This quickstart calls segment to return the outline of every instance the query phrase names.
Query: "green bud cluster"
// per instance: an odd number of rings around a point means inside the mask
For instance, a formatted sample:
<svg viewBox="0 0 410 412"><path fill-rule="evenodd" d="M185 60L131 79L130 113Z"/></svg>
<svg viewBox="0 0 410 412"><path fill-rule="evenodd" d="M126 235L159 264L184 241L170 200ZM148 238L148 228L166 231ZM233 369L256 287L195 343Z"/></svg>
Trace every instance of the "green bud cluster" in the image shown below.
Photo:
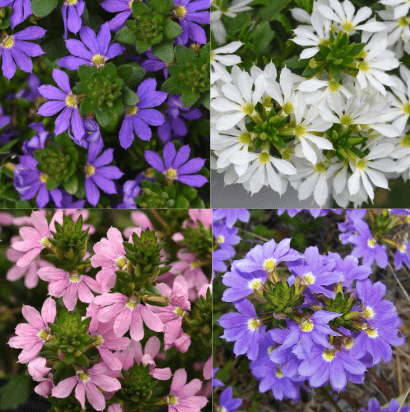
<svg viewBox="0 0 410 412"><path fill-rule="evenodd" d="M152 182L146 180L141 182L141 191L138 197L135 199L138 206L144 208L158 209L165 208L173 208L175 201L170 197L168 188L163 189Z"/></svg>
<svg viewBox="0 0 410 412"><path fill-rule="evenodd" d="M53 263L57 263L60 267L63 266L68 270L76 269L77 270L81 270L82 266L88 262L82 262L86 253L89 235L88 234L89 229L83 230L83 219L81 214L75 222L70 216L64 215L63 218L63 223L61 226L57 221L55 224L56 232L52 232L53 237L49 239L51 243L54 247L52 249L55 254L54 259L52 256Z"/></svg>
<svg viewBox="0 0 410 412"><path fill-rule="evenodd" d="M191 226L187 225L183 230L184 239L182 242L189 250L197 255L200 262L211 262L212 248L212 235L210 229L203 226L201 222L198 221L198 226Z"/></svg>
<svg viewBox="0 0 410 412"><path fill-rule="evenodd" d="M353 307L356 303L356 300L353 295L344 293L342 283L335 285L335 291L336 295L334 299L331 299L326 297L323 299L324 303L324 310L331 312L340 313L342 316L339 317L330 322L331 325L334 324L342 325L347 327L351 322L351 311Z"/></svg>
<svg viewBox="0 0 410 412"><path fill-rule="evenodd" d="M44 149L39 149L34 152L34 156L38 162L37 169L41 172L40 179L46 186L47 190L52 190L58 187L62 183L68 183L75 172L77 163L79 158L78 151L72 146L60 147L54 144L50 144Z"/></svg>
<svg viewBox="0 0 410 412"><path fill-rule="evenodd" d="M163 31L162 23L164 22L164 14L153 12L155 13L145 13L140 15L138 20L134 22L132 28L138 40L152 44L156 43L162 39L163 35L162 33Z"/></svg>
<svg viewBox="0 0 410 412"><path fill-rule="evenodd" d="M211 329L212 317L212 294L210 289L208 287L207 292L205 297L201 296L197 299L195 307L195 311L194 315L195 319L191 321L191 324L196 327L206 328L205 332L210 333Z"/></svg>
<svg viewBox="0 0 410 412"><path fill-rule="evenodd" d="M299 292L301 291L296 282L291 287L285 279L284 279L276 283L274 283L269 280L264 284L266 289L263 293L263 298L265 302L263 308L267 311L276 314L282 314L288 316L291 314L295 307L299 306L303 303L304 299L303 295Z"/></svg>
<svg viewBox="0 0 410 412"><path fill-rule="evenodd" d="M209 64L203 63L199 60L192 62L187 62L179 75L181 81L184 85L188 87L194 92L198 91L200 92L204 92L209 89L210 84L209 75Z"/></svg>
<svg viewBox="0 0 410 412"><path fill-rule="evenodd" d="M49 397L49 401L51 402L52 406L51 412L85 412L84 408L83 410L81 406L81 405L75 397L74 390L69 396L65 398L61 398Z"/></svg>

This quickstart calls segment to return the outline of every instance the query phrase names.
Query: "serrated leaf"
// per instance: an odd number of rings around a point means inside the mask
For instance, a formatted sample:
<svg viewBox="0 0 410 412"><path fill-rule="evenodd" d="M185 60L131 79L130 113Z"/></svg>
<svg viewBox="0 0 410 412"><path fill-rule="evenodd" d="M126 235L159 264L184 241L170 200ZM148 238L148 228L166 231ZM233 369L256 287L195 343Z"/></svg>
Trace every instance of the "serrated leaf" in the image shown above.
<svg viewBox="0 0 410 412"><path fill-rule="evenodd" d="M170 19L167 19L164 25L164 35L166 39L173 39L177 37L182 33L182 29L180 25Z"/></svg>
<svg viewBox="0 0 410 412"><path fill-rule="evenodd" d="M108 125L112 120L114 116L115 115L109 112L102 112L98 110L97 110L95 114L96 115L96 119L100 126L104 127Z"/></svg>
<svg viewBox="0 0 410 412"><path fill-rule="evenodd" d="M46 16L50 14L56 7L58 3L58 0L32 0L31 3L31 9L34 14L38 17L41 18Z"/></svg>
<svg viewBox="0 0 410 412"><path fill-rule="evenodd" d="M141 41L137 39L135 45L136 43L136 51L141 54L148 50L151 46L149 42L143 41Z"/></svg>
<svg viewBox="0 0 410 412"><path fill-rule="evenodd" d="M132 4L132 13L135 18L138 18L141 14L146 13L150 13L151 11L149 7L144 3L140 1L134 1Z"/></svg>
<svg viewBox="0 0 410 412"><path fill-rule="evenodd" d="M151 9L158 12L163 12L161 13L167 14L172 7L174 5L168 0L150 0L150 5Z"/></svg>
<svg viewBox="0 0 410 412"><path fill-rule="evenodd" d="M152 51L154 55L164 62L169 64L173 62L174 58L174 51L173 42L172 40L170 41L166 41L162 42L159 44L152 47Z"/></svg>
<svg viewBox="0 0 410 412"><path fill-rule="evenodd" d="M87 65L80 65L77 71L79 76L81 80L88 80L93 74L98 72L98 70L96 67Z"/></svg>
<svg viewBox="0 0 410 412"><path fill-rule="evenodd" d="M56 181L53 177L49 177L46 184L46 189L49 191L51 191L55 189L59 186L60 182Z"/></svg>
<svg viewBox="0 0 410 412"><path fill-rule="evenodd" d="M191 106L199 99L200 95L200 93L198 92L192 92L191 90L185 89L184 90L181 97L181 101L183 105L187 107Z"/></svg>
<svg viewBox="0 0 410 412"><path fill-rule="evenodd" d="M254 48L253 51L257 54L264 54L269 48L270 43L273 39L275 34L270 27L269 22L265 22L259 25L253 30L252 44Z"/></svg>
<svg viewBox="0 0 410 412"><path fill-rule="evenodd" d="M162 85L161 90L166 92L169 94L180 94L181 92L181 84L178 79L177 79L173 77L169 77Z"/></svg>
<svg viewBox="0 0 410 412"><path fill-rule="evenodd" d="M138 41L134 33L127 27L123 27L122 29L117 32L115 37L118 42L125 44L134 44ZM139 2L135 2L132 4L144 4L140 2Z"/></svg>
<svg viewBox="0 0 410 412"><path fill-rule="evenodd" d="M126 87L125 86L122 90L123 101L124 105L129 106L134 106L139 102L139 98L138 97L134 91Z"/></svg>

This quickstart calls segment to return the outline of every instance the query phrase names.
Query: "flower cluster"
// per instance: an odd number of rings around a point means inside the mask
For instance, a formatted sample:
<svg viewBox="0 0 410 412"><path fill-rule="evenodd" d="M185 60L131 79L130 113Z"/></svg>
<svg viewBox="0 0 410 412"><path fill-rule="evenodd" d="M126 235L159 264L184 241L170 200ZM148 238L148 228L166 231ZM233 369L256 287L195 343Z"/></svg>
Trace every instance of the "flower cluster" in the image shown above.
<svg viewBox="0 0 410 412"><path fill-rule="evenodd" d="M225 184L241 183L252 195L266 185L281 195L286 192L289 184L298 191L299 200L311 197L322 208L332 197L340 207L359 206L365 202L374 200L376 188L388 189L388 179L402 175L404 180L408 180L410 168L409 143L410 122L410 72L408 61L410 32L409 27L410 18L407 2L383 0L372 2L373 7L356 8L350 0L318 0L313 2L296 2L301 8L291 9L294 26L279 8L277 17L273 18L268 6L252 10L248 1L232 2L234 6L225 9L216 0L213 5L211 29L221 47L212 50L211 95L212 132L211 143L214 167L220 173L224 173ZM275 33L268 20L275 20ZM260 24L259 16L268 21ZM234 18L236 24L229 23L230 18ZM276 20L282 24L279 29Z"/></svg>
<svg viewBox="0 0 410 412"><path fill-rule="evenodd" d="M208 176L210 44L209 40L210 0L93 1L75 0L56 2L4 0L0 4L0 57L2 68L0 79L0 139L1 183L6 189L0 195L2 208L37 207L71 208L89 206L120 207L202 208L209 202ZM172 157L171 146L182 151L179 167L169 171L153 169L146 157L151 153ZM195 178L189 179L184 177L195 173Z"/></svg>
<svg viewBox="0 0 410 412"><path fill-rule="evenodd" d="M400 328L402 323L394 303L386 298L386 286L383 282L370 280L374 261L382 268L387 266L386 248L377 242L392 245L396 242L398 251L401 236L408 236L407 212L402 210L377 212L362 210L347 210L345 222L339 224L341 242L352 246L352 251L320 253L318 246L309 246L299 251L291 248L291 238L283 238L278 243L273 239L249 248L239 237L232 244L237 245L225 260L237 256L229 266L221 262L216 270L224 273L221 280L225 287L220 300L234 306L234 310L226 314L227 305L217 321L222 328L221 339L234 343L233 352L236 356L246 355L252 375L259 379L259 393L271 391L275 399L282 400L288 398L298 403L302 388L320 388L325 391L330 387L337 392L345 391L348 382L359 384L363 383L368 370L382 361L387 363L392 360L392 346L400 346L406 340ZM224 219L231 211L219 211L221 220L214 219L215 230L224 223ZM395 257L396 265L406 261L407 254L403 253L401 262ZM244 230L250 237L260 237ZM240 251L247 250L246 256ZM372 226L373 236L368 226Z"/></svg>
<svg viewBox="0 0 410 412"><path fill-rule="evenodd" d="M24 276L27 287L35 288L40 280L47 283L49 296L38 310L31 305L23 305L22 314L26 322L18 324L8 343L10 347L20 349L17 362L28 365L29 374L38 384L34 391L48 399L56 412L63 410L88 410L89 406L98 411L118 412L131 410L137 404L139 408L160 411L180 412L205 410L211 390L212 365L210 356L212 295L210 281L212 232L210 210L199 210L194 212L152 213L159 218L152 222L144 212L133 212L131 218L135 226L124 229L124 233L115 227L110 227L104 236L97 237L91 253L88 248L90 234L98 230L92 225L83 222L89 215L88 211L57 212L52 216L36 210L29 218L14 218L14 224L20 225L19 237L13 238L7 257L16 264L8 271L7 280L15 281ZM180 362L178 353L184 353L184 364ZM167 225L166 220L174 221Z"/></svg>

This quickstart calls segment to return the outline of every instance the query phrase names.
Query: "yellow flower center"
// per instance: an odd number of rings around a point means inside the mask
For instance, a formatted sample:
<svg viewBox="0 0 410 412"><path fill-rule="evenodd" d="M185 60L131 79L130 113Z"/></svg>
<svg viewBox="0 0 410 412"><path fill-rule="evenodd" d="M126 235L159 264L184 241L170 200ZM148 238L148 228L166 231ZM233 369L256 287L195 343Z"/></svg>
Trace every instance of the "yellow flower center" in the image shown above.
<svg viewBox="0 0 410 412"><path fill-rule="evenodd" d="M138 113L138 108L135 106L131 106L129 107L128 107L126 111L126 115L130 116L132 115L136 115L137 111Z"/></svg>
<svg viewBox="0 0 410 412"><path fill-rule="evenodd" d="M14 38L13 36L6 36L2 43L3 47L7 49L11 49L15 43Z"/></svg>
<svg viewBox="0 0 410 412"><path fill-rule="evenodd" d="M94 175L96 171L96 169L93 165L87 164L85 167L85 171L86 177L89 177Z"/></svg>
<svg viewBox="0 0 410 412"><path fill-rule="evenodd" d="M399 246L399 250L401 253L405 253L407 252L407 248L406 244L403 244Z"/></svg>
<svg viewBox="0 0 410 412"><path fill-rule="evenodd" d="M260 327L260 325L258 319L252 319L248 320L248 329L252 331L254 331Z"/></svg>
<svg viewBox="0 0 410 412"><path fill-rule="evenodd" d="M359 58L364 59L366 58L368 53L367 52L367 51L363 49L356 57Z"/></svg>
<svg viewBox="0 0 410 412"><path fill-rule="evenodd" d="M76 272L75 272L70 275L70 279L69 279L71 283L75 283L77 284L79 283L81 279L81 275L80 275Z"/></svg>
<svg viewBox="0 0 410 412"><path fill-rule="evenodd" d="M366 160L362 159L360 159L356 164L356 168L360 170L364 170L366 168L367 164Z"/></svg>
<svg viewBox="0 0 410 412"><path fill-rule="evenodd" d="M304 283L307 285L311 285L315 283L315 276L310 272L304 275Z"/></svg>
<svg viewBox="0 0 410 412"><path fill-rule="evenodd" d="M214 51L211 51L210 56L210 61L213 62L214 60L215 55Z"/></svg>
<svg viewBox="0 0 410 412"><path fill-rule="evenodd" d="M43 237L40 241L41 244L45 247L50 248L52 244L51 244L50 240L46 237Z"/></svg>
<svg viewBox="0 0 410 412"><path fill-rule="evenodd" d="M400 144L401 146L406 147L410 147L410 134L405 136L404 136Z"/></svg>
<svg viewBox="0 0 410 412"><path fill-rule="evenodd" d="M378 330L367 328L365 331L368 336L373 339L377 338L379 335L377 331Z"/></svg>
<svg viewBox="0 0 410 412"><path fill-rule="evenodd" d="M190 268L192 269L196 269L200 267L201 266L201 262L199 260L195 260L190 264Z"/></svg>
<svg viewBox="0 0 410 412"><path fill-rule="evenodd" d="M132 296L134 297L129 298L126 304L126 307L130 308L132 310L139 305L139 302L136 297Z"/></svg>
<svg viewBox="0 0 410 412"><path fill-rule="evenodd" d="M363 72L368 72L370 71L370 67L368 63L365 60L361 61L358 65L358 69Z"/></svg>
<svg viewBox="0 0 410 412"><path fill-rule="evenodd" d="M306 133L306 127L302 125L297 125L295 128L295 135L298 137L304 136Z"/></svg>
<svg viewBox="0 0 410 412"><path fill-rule="evenodd" d="M369 239L367 243L369 244L367 245L371 248L374 248L377 242L374 238L370 238L372 239Z"/></svg>
<svg viewBox="0 0 410 412"><path fill-rule="evenodd" d="M45 173L41 173L39 179L41 182L45 184L46 183L47 183L49 176Z"/></svg>
<svg viewBox="0 0 410 412"><path fill-rule="evenodd" d="M175 395L171 395L166 399L168 400L168 404L171 405L177 405L178 403L178 399Z"/></svg>
<svg viewBox="0 0 410 412"><path fill-rule="evenodd" d="M153 168L149 168L147 169L143 172L145 176L145 177L149 178L153 178L154 176L154 170Z"/></svg>
<svg viewBox="0 0 410 412"><path fill-rule="evenodd" d="M349 33L355 29L355 27L353 23L349 21L344 21L343 24L343 29L344 31Z"/></svg>
<svg viewBox="0 0 410 412"><path fill-rule="evenodd" d="M316 172L320 173L324 173L326 171L326 167L324 163L322 162L320 163L315 164L315 168Z"/></svg>
<svg viewBox="0 0 410 412"><path fill-rule="evenodd" d="M250 103L246 103L246 104L242 106L242 111L247 115L251 116L253 113L255 109L255 108L254 104Z"/></svg>
<svg viewBox="0 0 410 412"><path fill-rule="evenodd" d="M262 283L261 279L257 278L259 279L254 279L251 281L249 281L248 285L250 289L255 291L259 289L259 288L262 284Z"/></svg>
<svg viewBox="0 0 410 412"><path fill-rule="evenodd" d="M370 306L366 306L365 311L364 309L364 314L365 318L370 319L374 318L375 314L374 310Z"/></svg>
<svg viewBox="0 0 410 412"><path fill-rule="evenodd" d="M402 17L398 20L398 23L401 28L402 27L406 27L410 25L410 18L405 16L404 16Z"/></svg>
<svg viewBox="0 0 410 412"><path fill-rule="evenodd" d="M408 103L402 106L402 111L406 114L410 116L410 103Z"/></svg>
<svg viewBox="0 0 410 412"><path fill-rule="evenodd" d="M276 264L276 260L272 258L265 260L263 266L263 270L268 273L272 273L274 271Z"/></svg>
<svg viewBox="0 0 410 412"><path fill-rule="evenodd" d="M284 377L282 370L279 368L277 368L276 373L275 372L277 378L281 378L280 379Z"/></svg>
<svg viewBox="0 0 410 412"><path fill-rule="evenodd" d="M345 115L343 116L342 116L340 120L341 124L341 125L346 126L350 126L353 122L353 120L351 116L349 115Z"/></svg>
<svg viewBox="0 0 410 412"><path fill-rule="evenodd" d="M76 97L71 92L66 98L65 100L68 107L76 107L77 103Z"/></svg>
<svg viewBox="0 0 410 412"><path fill-rule="evenodd" d="M103 335L97 335L95 338L95 340L93 344L93 345L99 347L97 346L101 346L104 342L104 340L102 336Z"/></svg>
<svg viewBox="0 0 410 412"><path fill-rule="evenodd" d="M106 60L105 56L100 55L102 54L98 54L93 56L92 61L93 65L99 68L105 65Z"/></svg>
<svg viewBox="0 0 410 412"><path fill-rule="evenodd" d="M164 174L168 180L172 181L171 182L175 180L177 176L177 170L176 170L172 168L168 168L164 173Z"/></svg>
<svg viewBox="0 0 410 412"><path fill-rule="evenodd" d="M264 151L259 154L259 161L261 164L265 164L269 162L270 158L270 154L269 153Z"/></svg>
<svg viewBox="0 0 410 412"><path fill-rule="evenodd" d="M305 319L300 325L300 329L304 332L311 332L313 330L314 326L313 322L309 319Z"/></svg>
<svg viewBox="0 0 410 412"><path fill-rule="evenodd" d="M239 137L240 144L241 143L245 145L249 145L250 144L252 140L250 132L243 132Z"/></svg>
<svg viewBox="0 0 410 412"><path fill-rule="evenodd" d="M283 107L283 111L288 115L294 112L294 110L292 102L289 102L285 103Z"/></svg>
<svg viewBox="0 0 410 412"><path fill-rule="evenodd" d="M328 39L321 39L319 42L319 44L325 46L329 46L330 44L330 40Z"/></svg>
<svg viewBox="0 0 410 412"><path fill-rule="evenodd" d="M335 93L338 92L341 87L341 84L340 84L334 80L330 80L328 86L331 93Z"/></svg>
<svg viewBox="0 0 410 412"><path fill-rule="evenodd" d="M216 239L218 244L222 244L226 241L225 240L224 236L221 235L216 238L218 239Z"/></svg>
<svg viewBox="0 0 410 412"><path fill-rule="evenodd" d="M353 347L354 343L354 339L350 337L348 338L347 338L343 346L348 350L349 350Z"/></svg>
<svg viewBox="0 0 410 412"><path fill-rule="evenodd" d="M334 359L335 355L335 353L334 351L330 349L326 349L322 355L323 359L328 362L330 362Z"/></svg>
<svg viewBox="0 0 410 412"><path fill-rule="evenodd" d="M187 13L187 11L185 7L181 5L175 9L175 12L178 18L180 19L184 17Z"/></svg>
<svg viewBox="0 0 410 412"><path fill-rule="evenodd" d="M174 311L174 313L178 316L182 318L184 314L184 310L179 307L176 307Z"/></svg>
<svg viewBox="0 0 410 412"><path fill-rule="evenodd" d="M42 339L44 341L46 341L49 335L48 334L45 330L40 330L38 334L36 335Z"/></svg>
<svg viewBox="0 0 410 412"><path fill-rule="evenodd" d="M116 265L121 269L124 269L127 265L127 259L123 256L120 257L115 260Z"/></svg>
<svg viewBox="0 0 410 412"><path fill-rule="evenodd" d="M77 375L78 375L82 382L86 382L90 381L90 377L82 370L78 370L80 371L77 371Z"/></svg>

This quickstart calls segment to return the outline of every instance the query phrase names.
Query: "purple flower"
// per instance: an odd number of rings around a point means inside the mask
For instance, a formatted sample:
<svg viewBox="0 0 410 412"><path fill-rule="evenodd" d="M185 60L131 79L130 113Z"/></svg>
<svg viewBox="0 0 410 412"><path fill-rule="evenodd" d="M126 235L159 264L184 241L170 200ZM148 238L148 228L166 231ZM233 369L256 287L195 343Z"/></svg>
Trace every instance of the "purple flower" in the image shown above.
<svg viewBox="0 0 410 412"><path fill-rule="evenodd" d="M99 143L92 143L90 145L87 157L87 164L85 168L85 182L86 198L91 205L96 206L100 197L99 189L108 194L113 194L117 193L113 180L121 178L123 174L120 169L115 166L105 166L113 161L113 149L107 149L97 158L103 147L102 141Z"/></svg>
<svg viewBox="0 0 410 412"><path fill-rule="evenodd" d="M72 56L63 57L56 63L59 65L70 70L77 70L80 65L87 65L94 66L98 68L103 67L108 60L122 54L125 49L120 44L116 43L110 45L111 36L108 22L101 26L98 36L90 27L83 27L80 31L80 35L82 42L78 40L72 39L66 40L66 46Z"/></svg>
<svg viewBox="0 0 410 412"><path fill-rule="evenodd" d="M258 355L259 347L258 342L261 336L266 331L266 326L262 326L259 321L254 307L251 302L246 299L233 304L238 311L238 312L223 314L219 320L219 324L224 328L224 334L220 337L225 339L229 342L235 342L233 352L237 355L246 354L250 360L255 360Z"/></svg>
<svg viewBox="0 0 410 412"><path fill-rule="evenodd" d="M356 230L355 227L355 223L363 220L367 212L367 209L357 209L355 210L346 210L346 221L338 224L338 229L342 232L339 236L340 240L341 240L342 244L346 244L350 242L350 238Z"/></svg>
<svg viewBox="0 0 410 412"><path fill-rule="evenodd" d="M101 7L105 10L112 13L118 13L113 19L109 21L110 30L115 32L124 26L125 22L132 13L132 9L131 9L133 1L125 0L106 0L101 3Z"/></svg>
<svg viewBox="0 0 410 412"><path fill-rule="evenodd" d="M350 243L357 246L353 250L351 255L358 258L363 257L363 265L371 266L375 260L380 268L386 268L388 264L388 257L385 249L382 245L378 244L376 240L373 236L367 223L361 220L357 220L354 224L356 230L359 234L353 234L349 239Z"/></svg>
<svg viewBox="0 0 410 412"><path fill-rule="evenodd" d="M205 44L207 41L206 33L204 29L197 24L210 24L210 12L208 11L210 7L210 0L174 0L175 9L174 10L175 15L179 18L179 23L183 30L182 34L176 40L185 45L189 39L199 44Z"/></svg>
<svg viewBox="0 0 410 412"><path fill-rule="evenodd" d="M4 75L7 79L11 79L14 75L16 70L16 65L25 72L32 73L33 65L30 57L34 57L42 55L44 53L40 46L36 44L27 42L28 39L30 41L39 39L43 37L46 31L40 27L34 26L30 26L20 32L0 37L0 56L2 56L2 70Z"/></svg>
<svg viewBox="0 0 410 412"><path fill-rule="evenodd" d="M161 141L166 142L172 139L172 135L179 138L187 135L188 131L187 127L183 119L190 120L195 120L201 118L201 111L197 108L191 109L182 105L180 96L170 95L166 103L169 107L166 111L166 121L162 125L158 127L158 134Z"/></svg>
<svg viewBox="0 0 410 412"><path fill-rule="evenodd" d="M21 90L17 93L15 95L13 98L23 98L33 102L40 94L38 90L41 84L40 80L37 76L33 74L29 74L27 78L27 82L29 87L28 89L25 88Z"/></svg>
<svg viewBox="0 0 410 412"><path fill-rule="evenodd" d="M335 391L341 391L345 388L348 379L358 383L364 381L364 373L366 369L365 365L361 362L353 358L347 353L328 348L315 347L312 352L312 357L303 361L299 367L299 374L309 378L309 382L312 387L320 387L330 380L330 384Z"/></svg>
<svg viewBox="0 0 410 412"><path fill-rule="evenodd" d="M221 387L225 386L222 381L218 379L215 377L217 372L218 372L219 368L214 368L212 371L212 386L215 387Z"/></svg>
<svg viewBox="0 0 410 412"><path fill-rule="evenodd" d="M374 398L369 401L368 405L368 409L362 408L358 411L361 412L397 412L400 410L400 412L410 412L410 407L408 406L404 406L400 409L400 403L393 399L390 403L388 407L381 409L379 402L375 399Z"/></svg>
<svg viewBox="0 0 410 412"><path fill-rule="evenodd" d="M293 217L297 214L303 210L304 209L278 209L278 212L277 212L279 216L286 212L291 217Z"/></svg>
<svg viewBox="0 0 410 412"><path fill-rule="evenodd" d="M130 147L134 139L134 132L141 139L147 141L151 139L152 133L149 125L158 126L164 124L164 116L159 111L150 108L161 105L167 97L167 93L155 90L157 83L155 79L150 78L145 80L140 84L136 93L139 99L139 100L136 106L131 106L127 108L125 118L122 124L119 134L120 143L123 148L126 149Z"/></svg>
<svg viewBox="0 0 410 412"><path fill-rule="evenodd" d="M85 6L85 0L66 0L62 7L62 11L64 26L64 39L66 39L69 31L75 34L81 29L82 24L81 15L83 14Z"/></svg>
<svg viewBox="0 0 410 412"><path fill-rule="evenodd" d="M4 112L2 107L0 104L0 130L4 127L10 124L11 120L11 117L6 115L4 115Z"/></svg>
<svg viewBox="0 0 410 412"><path fill-rule="evenodd" d="M19 24L28 18L32 14L31 5L31 0L0 0L0 7L5 7L7 6L12 7L12 13L10 19L10 26L12 29Z"/></svg>
<svg viewBox="0 0 410 412"><path fill-rule="evenodd" d="M52 74L53 78L59 87L59 89L51 85L42 85L39 89L40 94L51 101L44 103L38 110L38 114L45 116L51 116L63 110L61 114L57 118L55 122L55 134L58 135L71 127L76 140L81 140L81 139L85 133L83 122L78 110L78 97L72 93L69 82L69 78L67 74L61 70L55 69Z"/></svg>
<svg viewBox="0 0 410 412"><path fill-rule="evenodd" d="M344 287L351 288L355 280L362 280L367 279L372 272L371 266L359 265L358 259L350 255L349 255L343 260L339 254L335 253L329 252L329 257L335 260L336 264L334 271L338 272L341 274Z"/></svg>
<svg viewBox="0 0 410 412"><path fill-rule="evenodd" d="M402 268L403 264L403 261L410 269L410 253L409 255L410 247L410 243L402 243L402 244L398 246L397 251L396 249L394 264L395 262L395 268L398 270Z"/></svg>
<svg viewBox="0 0 410 412"><path fill-rule="evenodd" d="M235 245L239 243L241 239L237 234L238 232L238 228L228 228L225 224L219 225L218 223L214 223L213 228L213 235L217 243L221 249L224 249L230 252L231 256L235 256L235 249L230 245Z"/></svg>
<svg viewBox="0 0 410 412"><path fill-rule="evenodd" d="M102 140L100 129L98 124L95 120L89 119L85 119L83 122L83 127L84 125L85 132L81 139L82 140L76 140L74 136L70 133L68 133L69 137L77 144L85 148L89 148L90 143L100 143Z"/></svg>
<svg viewBox="0 0 410 412"><path fill-rule="evenodd" d="M237 220L239 220L243 222L247 222L249 221L250 213L247 209L215 209L213 212L213 219L216 220L221 220L226 219L226 223L229 228L230 228L235 224Z"/></svg>
<svg viewBox="0 0 410 412"><path fill-rule="evenodd" d="M166 80L168 77L168 64L164 62L157 57L153 55L152 51L150 49L145 52L145 53L148 58L141 63L141 65L146 71L147 72L153 72L158 71L163 69L163 73Z"/></svg>
<svg viewBox="0 0 410 412"><path fill-rule="evenodd" d="M233 398L233 391L231 387L227 387L221 394L220 396L219 403L219 407L225 412L238 412L237 409L242 403L242 399L238 398Z"/></svg>
<svg viewBox="0 0 410 412"><path fill-rule="evenodd" d="M225 260L229 259L231 256L229 252L220 248L212 253L212 265L213 271L220 272L225 272L227 269L225 264L224 261Z"/></svg>
<svg viewBox="0 0 410 412"><path fill-rule="evenodd" d="M176 152L174 144L171 142L167 142L163 149L163 153L164 163L158 154L152 151L146 151L144 155L147 162L155 169L164 174L167 180L171 183L175 180L187 185L194 187L200 187L207 183L208 179L203 176L195 174L197 172L201 170L205 163L205 159L195 158L188 161L190 153L190 149L188 145L183 146Z"/></svg>
<svg viewBox="0 0 410 412"><path fill-rule="evenodd" d="M50 191L47 190L46 185L48 177L45 173L41 173L37 168L38 161L30 155L24 155L19 157L20 163L16 166L14 174L14 186L21 196L21 200L28 200L33 198L37 193L36 203L39 208L44 208L50 200L50 195L57 207L61 207L62 195L61 191L57 188Z"/></svg>
<svg viewBox="0 0 410 412"><path fill-rule="evenodd" d="M27 155L33 155L36 150L46 148L45 143L48 138L51 138L51 134L45 129L43 123L32 123L28 125L39 133L34 136L29 140L25 140L22 147L23 153Z"/></svg>

